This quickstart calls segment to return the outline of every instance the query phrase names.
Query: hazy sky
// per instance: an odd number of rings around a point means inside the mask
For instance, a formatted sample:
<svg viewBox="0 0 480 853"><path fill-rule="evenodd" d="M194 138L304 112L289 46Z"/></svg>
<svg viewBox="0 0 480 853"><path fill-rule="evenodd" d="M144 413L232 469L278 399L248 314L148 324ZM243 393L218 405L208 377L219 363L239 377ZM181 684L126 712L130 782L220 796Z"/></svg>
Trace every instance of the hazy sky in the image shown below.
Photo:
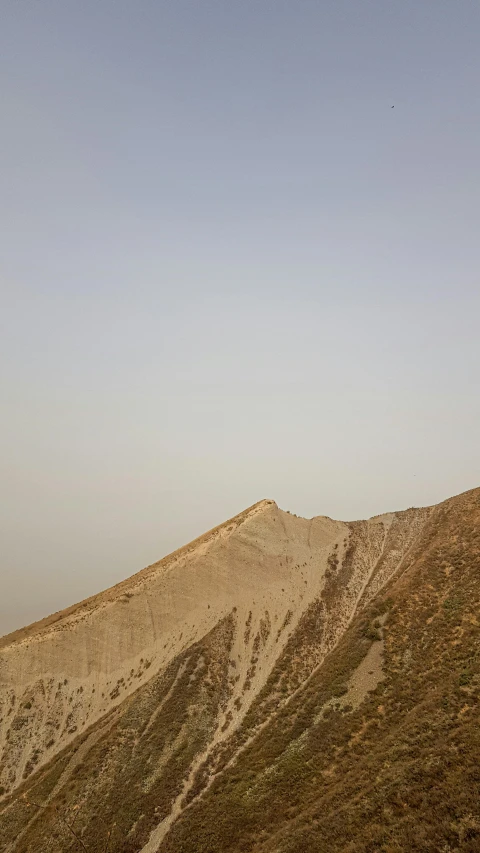
<svg viewBox="0 0 480 853"><path fill-rule="evenodd" d="M0 58L1 492L0 633L18 627L120 580L263 497L274 498L281 507L306 516L321 514L347 519L436 502L480 483L480 5L472 0L294 0L191 0L81 0L3 0L0 7Z"/></svg>

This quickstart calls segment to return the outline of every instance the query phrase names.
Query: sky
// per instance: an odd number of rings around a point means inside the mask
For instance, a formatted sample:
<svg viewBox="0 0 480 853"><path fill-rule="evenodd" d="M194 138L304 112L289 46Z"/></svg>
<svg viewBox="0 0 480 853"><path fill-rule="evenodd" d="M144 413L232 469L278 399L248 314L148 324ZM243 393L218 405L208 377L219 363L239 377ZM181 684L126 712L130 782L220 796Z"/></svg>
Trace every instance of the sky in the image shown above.
<svg viewBox="0 0 480 853"><path fill-rule="evenodd" d="M0 8L0 543L0 635L42 617L121 580L264 497L301 516L325 515L346 520L438 502L480 484L480 5L472 0L363 0L244 0L240 3L184 0L4 0Z"/></svg>

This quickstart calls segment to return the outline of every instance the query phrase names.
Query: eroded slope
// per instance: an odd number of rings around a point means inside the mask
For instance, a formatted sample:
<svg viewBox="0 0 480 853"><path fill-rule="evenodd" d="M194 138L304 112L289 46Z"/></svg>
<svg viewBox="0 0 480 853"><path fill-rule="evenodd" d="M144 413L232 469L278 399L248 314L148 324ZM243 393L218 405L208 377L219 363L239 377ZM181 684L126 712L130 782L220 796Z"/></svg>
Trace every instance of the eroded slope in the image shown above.
<svg viewBox="0 0 480 853"><path fill-rule="evenodd" d="M321 517L307 521L280 511L272 501L264 501L121 585L7 640L1 652L2 812L0 816L0 839L8 852L77 849L78 843L61 816L76 817L76 827L89 850L103 850L108 832L114 832L113 850L154 852L210 797L210 790L248 755L253 743L280 720L323 669L323 661L342 639L359 610L370 607L383 586L408 563L433 510L411 510L348 524ZM375 642L377 629L369 623L358 650Z"/></svg>
<svg viewBox="0 0 480 853"><path fill-rule="evenodd" d="M246 851L264 853L416 853L475 853L480 847L480 493L478 489L438 506L412 547L399 573L353 621L332 653L276 716L253 738L242 753L214 779L208 790L187 809L159 847L160 853L231 853Z"/></svg>

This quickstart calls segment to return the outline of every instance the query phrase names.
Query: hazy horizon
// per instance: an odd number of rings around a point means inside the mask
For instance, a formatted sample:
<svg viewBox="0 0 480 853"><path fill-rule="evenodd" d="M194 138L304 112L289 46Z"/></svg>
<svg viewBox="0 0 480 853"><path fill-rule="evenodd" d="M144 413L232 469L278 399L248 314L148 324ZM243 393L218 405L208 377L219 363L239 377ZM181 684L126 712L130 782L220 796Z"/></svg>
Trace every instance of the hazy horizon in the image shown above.
<svg viewBox="0 0 480 853"><path fill-rule="evenodd" d="M264 497L301 516L325 515L346 520L436 503L480 484L479 191L480 109L480 7L468 2L309 2L266 4L128 2L68 4L54 0L4 4L1 12L0 61L3 125L0 163L1 233L2 559L0 569L0 635L111 586Z"/></svg>

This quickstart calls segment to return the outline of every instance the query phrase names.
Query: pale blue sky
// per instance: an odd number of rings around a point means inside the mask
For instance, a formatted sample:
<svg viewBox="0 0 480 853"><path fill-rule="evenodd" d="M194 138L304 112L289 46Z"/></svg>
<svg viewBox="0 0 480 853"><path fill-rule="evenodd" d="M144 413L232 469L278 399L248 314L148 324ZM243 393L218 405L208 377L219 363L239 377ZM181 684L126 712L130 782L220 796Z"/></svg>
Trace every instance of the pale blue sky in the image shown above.
<svg viewBox="0 0 480 853"><path fill-rule="evenodd" d="M301 515L325 514L346 519L436 502L480 483L480 236L480 5L469 0L239 2L6 0L0 6L0 70L1 484L0 634L118 581L264 496Z"/></svg>

